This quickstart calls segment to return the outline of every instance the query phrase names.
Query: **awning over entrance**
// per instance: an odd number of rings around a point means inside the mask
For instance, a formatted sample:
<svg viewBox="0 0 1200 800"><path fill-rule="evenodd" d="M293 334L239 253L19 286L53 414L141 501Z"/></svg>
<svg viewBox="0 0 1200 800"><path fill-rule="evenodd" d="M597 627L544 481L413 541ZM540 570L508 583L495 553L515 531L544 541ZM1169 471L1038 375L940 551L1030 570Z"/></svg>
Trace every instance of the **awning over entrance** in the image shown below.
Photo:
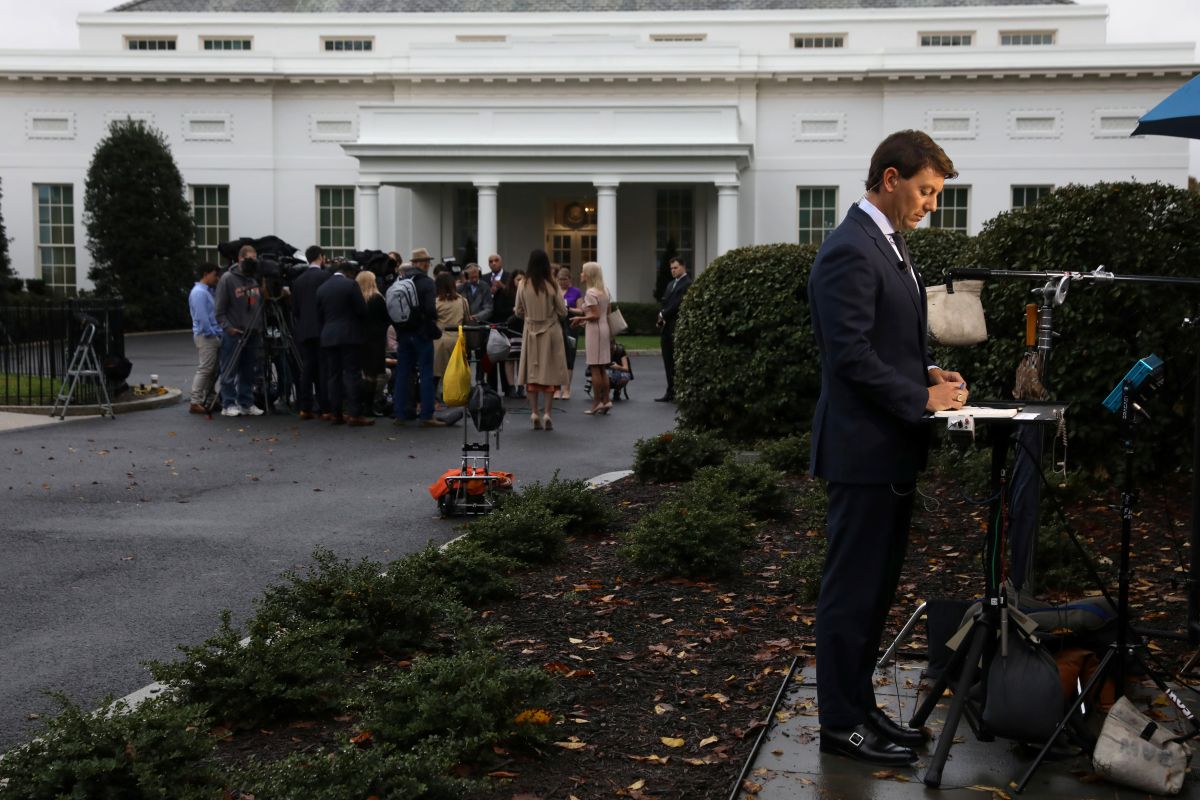
<svg viewBox="0 0 1200 800"><path fill-rule="evenodd" d="M359 140L342 148L359 161L360 247L376 247L378 236L378 186L385 184L408 186L436 183L470 183L478 189L478 252L494 252L497 239L497 189L504 183L587 183L597 187L597 256L611 290L616 287L617 189L622 183L708 183L717 186L717 255L738 245L738 194L741 172L750 165L754 145L740 141L739 109L736 102L666 105L571 102L492 104L477 109L447 104L373 104L360 106Z"/></svg>

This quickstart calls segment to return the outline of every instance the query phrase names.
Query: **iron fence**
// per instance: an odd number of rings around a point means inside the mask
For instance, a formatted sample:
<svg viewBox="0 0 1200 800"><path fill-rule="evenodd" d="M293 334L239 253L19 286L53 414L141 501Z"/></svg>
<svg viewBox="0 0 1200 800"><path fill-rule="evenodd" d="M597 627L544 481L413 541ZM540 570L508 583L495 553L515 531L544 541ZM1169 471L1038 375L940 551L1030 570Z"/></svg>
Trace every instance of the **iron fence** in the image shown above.
<svg viewBox="0 0 1200 800"><path fill-rule="evenodd" d="M0 305L0 405L52 405L88 319L96 321L96 331L93 344L102 368L125 357L123 303L116 301L87 299L54 301L43 304ZM97 402L94 383L84 381L78 385L72 404L92 404ZM110 380L110 396L115 387Z"/></svg>

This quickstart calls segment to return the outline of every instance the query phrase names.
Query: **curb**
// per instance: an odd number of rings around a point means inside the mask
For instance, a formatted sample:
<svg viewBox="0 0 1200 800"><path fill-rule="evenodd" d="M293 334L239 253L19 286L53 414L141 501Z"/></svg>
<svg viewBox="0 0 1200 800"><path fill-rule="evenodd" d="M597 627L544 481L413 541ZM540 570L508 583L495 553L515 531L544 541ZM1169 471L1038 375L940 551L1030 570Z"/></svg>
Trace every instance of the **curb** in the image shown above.
<svg viewBox="0 0 1200 800"><path fill-rule="evenodd" d="M182 398L182 389L163 387L167 389L166 394L153 397L139 398L134 400L114 402L112 405L114 414L149 410L179 403ZM0 412L49 416L53 406L30 406L0 405ZM66 412L66 417L87 416L100 416L100 406L93 404L87 405L70 405Z"/></svg>

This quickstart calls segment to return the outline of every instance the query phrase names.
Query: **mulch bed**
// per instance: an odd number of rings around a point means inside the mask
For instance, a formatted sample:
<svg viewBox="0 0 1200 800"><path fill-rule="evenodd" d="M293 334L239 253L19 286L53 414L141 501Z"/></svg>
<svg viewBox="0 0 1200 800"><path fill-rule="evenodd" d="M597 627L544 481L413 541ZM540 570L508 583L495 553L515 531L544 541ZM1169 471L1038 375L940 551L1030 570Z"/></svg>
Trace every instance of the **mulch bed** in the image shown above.
<svg viewBox="0 0 1200 800"><path fill-rule="evenodd" d="M788 478L798 509L785 519L759 525L756 545L745 552L741 578L715 583L659 578L640 572L618 555L618 534L574 537L561 561L520 575L522 595L479 613L482 620L503 630L500 648L517 664L537 666L557 676L560 689L549 746L541 753L497 750L497 763L487 766L493 787L469 800L538 800L615 797L700 800L729 797L794 656L811 657L815 604L800 602L781 570L790 559L818 549L823 521L804 497L824 490L807 478ZM983 586L980 562L986 508L966 500L961 482L935 469L924 480L904 574L887 636L892 637L922 597L977 597ZM1146 490L1135 525L1135 606L1154 627L1182 629L1186 616L1185 574L1189 488L1183 479L1168 479ZM1115 490L1071 502L1067 516L1094 553L1116 561L1120 531ZM643 485L627 478L602 490L619 509L623 529L678 489L672 485ZM345 732L341 724L326 729L273 731L263 750L275 756L280 739L312 744ZM256 749L240 735L224 744L234 760ZM1163 656L1176 668L1185 647L1163 642ZM923 637L917 634L908 647L923 655Z"/></svg>

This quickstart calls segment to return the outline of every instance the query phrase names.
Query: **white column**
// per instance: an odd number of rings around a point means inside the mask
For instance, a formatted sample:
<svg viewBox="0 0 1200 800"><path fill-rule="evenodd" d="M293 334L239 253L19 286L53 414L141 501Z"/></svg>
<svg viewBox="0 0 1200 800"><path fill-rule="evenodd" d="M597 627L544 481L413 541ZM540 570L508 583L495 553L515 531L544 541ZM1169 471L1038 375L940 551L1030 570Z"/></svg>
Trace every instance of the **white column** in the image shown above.
<svg viewBox="0 0 1200 800"><path fill-rule="evenodd" d="M617 283L617 183L596 183L597 197L597 261L601 265L605 283L613 300L618 298Z"/></svg>
<svg viewBox="0 0 1200 800"><path fill-rule="evenodd" d="M478 221L476 256L478 262L482 265L486 265L488 256L498 251L498 185L493 183L480 183L475 183L478 194Z"/></svg>
<svg viewBox="0 0 1200 800"><path fill-rule="evenodd" d="M717 257L738 246L738 209L739 187L735 182L731 184L717 184L718 197L717 208Z"/></svg>
<svg viewBox="0 0 1200 800"><path fill-rule="evenodd" d="M357 218L355 250L379 250L379 184L361 184L357 186L359 202L356 217Z"/></svg>

